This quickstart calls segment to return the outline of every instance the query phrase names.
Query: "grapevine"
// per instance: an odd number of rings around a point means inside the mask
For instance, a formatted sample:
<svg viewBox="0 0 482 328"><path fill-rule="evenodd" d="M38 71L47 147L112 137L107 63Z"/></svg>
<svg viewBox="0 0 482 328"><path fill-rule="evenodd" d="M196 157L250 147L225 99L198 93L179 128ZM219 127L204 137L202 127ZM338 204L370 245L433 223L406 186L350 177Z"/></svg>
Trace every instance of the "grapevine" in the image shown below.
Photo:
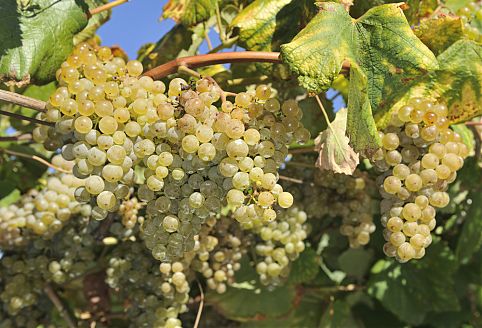
<svg viewBox="0 0 482 328"><path fill-rule="evenodd" d="M119 46L109 46L102 24L115 24L122 11L129 14L132 31L144 23L134 21L141 2L86 0L44 1L32 0L0 3L5 29L0 31L0 309L0 328L32 327L197 327L477 327L482 325L479 274L482 239L481 186L481 2L437 1L405 4L352 1L185 1L163 0L162 18L176 22L156 43L144 44L133 57L127 32Z"/></svg>

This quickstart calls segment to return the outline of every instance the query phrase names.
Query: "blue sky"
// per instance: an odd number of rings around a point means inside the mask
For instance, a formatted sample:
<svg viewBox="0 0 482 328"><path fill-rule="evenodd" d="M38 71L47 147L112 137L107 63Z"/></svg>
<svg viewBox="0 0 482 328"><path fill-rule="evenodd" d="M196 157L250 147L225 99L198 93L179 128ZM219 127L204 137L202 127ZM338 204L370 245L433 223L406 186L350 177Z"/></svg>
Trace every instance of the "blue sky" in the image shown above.
<svg viewBox="0 0 482 328"><path fill-rule="evenodd" d="M136 58L138 49L143 45L150 42L155 43L168 31L176 24L170 19L164 19L160 20L162 13L162 9L168 0L132 0L115 8L112 11L111 19L99 29L97 33L101 38L102 44L108 46L117 45L127 52L128 56L132 59ZM213 29L209 35L214 47L219 43L217 35ZM336 98L334 104L336 110L344 106L342 96ZM207 48L206 41L200 46L201 53L207 53ZM329 98L335 93L332 89L327 92Z"/></svg>

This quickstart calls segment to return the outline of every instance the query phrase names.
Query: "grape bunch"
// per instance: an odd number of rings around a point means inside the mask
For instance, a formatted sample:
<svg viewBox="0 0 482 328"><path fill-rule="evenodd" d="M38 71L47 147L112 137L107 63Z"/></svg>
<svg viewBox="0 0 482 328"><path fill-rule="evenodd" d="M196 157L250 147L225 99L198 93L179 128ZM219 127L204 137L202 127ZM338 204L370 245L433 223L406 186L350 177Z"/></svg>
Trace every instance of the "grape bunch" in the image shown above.
<svg viewBox="0 0 482 328"><path fill-rule="evenodd" d="M109 48L92 49L85 43L76 48L59 70L57 76L60 86L50 97L47 112L39 114L41 118L55 123L55 127L38 127L34 133L34 138L50 150L63 144L62 153L65 159L74 161L73 174L85 180L85 184L76 190L76 200L93 203L92 218L103 221L109 212L116 212L132 186L136 185L135 198L147 203L145 224L143 228L146 244L156 258L162 260L178 259L194 247L194 238L206 218L217 213L227 202L239 222L259 216L266 222L276 219L276 212L272 207L290 208L294 198L278 184L277 170L288 153L287 145L293 142L307 142L310 137L309 132L300 123L302 113L295 101L289 100L282 103L270 97L271 88L260 84L253 93L243 92L236 95L234 103L224 99L224 92L211 79L200 79L194 86L179 77L170 81L167 92L164 83L142 75L142 64L134 60L126 63L122 58L113 57ZM221 97L223 102L219 109L214 105ZM134 169L140 172L137 177Z"/></svg>
<svg viewBox="0 0 482 328"><path fill-rule="evenodd" d="M69 220L73 215L79 214L84 217L88 217L91 213L91 209L89 205L81 205L75 198L75 193L76 189L84 184L83 180L77 178L71 174L65 173L52 173L47 176L45 186L40 190L31 190L27 193L23 195L19 201L6 207L0 208L0 244L4 247L18 246L26 241L24 236L30 232L38 235L51 236L60 230L65 222ZM52 162L58 167L68 170L72 168L73 162L65 161L61 156L57 155L53 157Z"/></svg>
<svg viewBox="0 0 482 328"><path fill-rule="evenodd" d="M218 219L214 217L207 220L198 236L191 264L191 268L195 271L200 272L206 280L207 286L218 293L224 293L229 285L236 281L234 275L241 267L240 260L246 252L247 247L251 244L251 238L240 229L238 224L230 217L223 216Z"/></svg>
<svg viewBox="0 0 482 328"><path fill-rule="evenodd" d="M121 222L126 228L131 229L138 223L142 224L144 221L144 217L139 215L139 210L143 207L141 202L139 202L137 198L133 197L134 198L127 199L122 202L119 208L119 213L121 217Z"/></svg>
<svg viewBox="0 0 482 328"><path fill-rule="evenodd" d="M370 236L377 228L373 222L374 209L372 181L366 172L358 170L351 176L324 171L311 167L300 170L297 165L303 165L310 166L315 160L314 156L304 156L296 156L287 162L287 167L282 173L301 179L303 184L293 183L285 180L282 184L287 186L294 195L297 206L304 210L310 219L316 219L320 220L326 218L341 219L340 233L348 238L349 245L352 249L369 244Z"/></svg>
<svg viewBox="0 0 482 328"><path fill-rule="evenodd" d="M299 254L306 248L304 242L308 235L307 214L295 207L282 211L278 216L277 220L271 222L266 226L261 226L255 227L253 232L261 239L255 243L256 254L259 256L259 260L256 264L256 270L260 277L260 283L267 285L278 285L289 276L291 262L298 258Z"/></svg>
<svg viewBox="0 0 482 328"><path fill-rule="evenodd" d="M154 262L152 257L142 244L138 242L126 242L116 249L110 258L108 267L106 271L107 275L106 282L114 291L120 299L126 300L127 305L126 312L132 327L159 327L174 328L181 327L181 321L177 318L179 314L187 311L186 305L189 299L189 286L184 272L187 268L182 262L164 263L159 264Z"/></svg>
<svg viewBox="0 0 482 328"><path fill-rule="evenodd" d="M449 202L449 196L446 191L449 184L455 180L457 171L463 166L464 159L469 153L468 147L462 142L460 135L450 129L447 117L447 108L444 104L434 103L428 99L418 98L412 98L393 115L391 123L380 135L383 147L372 156L371 160L376 169L382 172L377 181L380 186L380 192L383 198L380 205L382 214L381 222L385 228L383 234L386 241L384 251L387 256L394 257L401 262L423 258L426 249L432 241L431 232L436 227L436 208L444 208Z"/></svg>

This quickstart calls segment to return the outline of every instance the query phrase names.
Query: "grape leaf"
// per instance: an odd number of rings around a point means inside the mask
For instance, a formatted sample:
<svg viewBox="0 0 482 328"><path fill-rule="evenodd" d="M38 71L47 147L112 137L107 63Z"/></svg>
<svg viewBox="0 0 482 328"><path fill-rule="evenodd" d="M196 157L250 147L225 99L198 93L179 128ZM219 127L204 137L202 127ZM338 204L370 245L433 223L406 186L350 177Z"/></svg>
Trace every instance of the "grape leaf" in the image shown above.
<svg viewBox="0 0 482 328"><path fill-rule="evenodd" d="M296 33L290 22L297 18L296 15L290 14L292 16L282 15L281 11L289 5L293 0L256 0L241 11L234 19L231 23L231 28L235 28L239 29L239 44L248 50L263 51L273 51L279 49L280 43L273 45L275 31L281 27L284 28L284 33L278 33L286 41L292 38ZM280 15L282 18L281 23L278 18Z"/></svg>
<svg viewBox="0 0 482 328"><path fill-rule="evenodd" d="M257 328L290 327L317 327L320 320L320 308L324 305L320 302L311 300L304 296L298 304L286 315L280 318L268 318L264 320L250 321L241 324L241 328Z"/></svg>
<svg viewBox="0 0 482 328"><path fill-rule="evenodd" d="M316 253L312 248L308 248L301 253L298 259L293 262L288 280L289 283L294 284L298 284L302 283L307 282L315 278L318 273L320 268L319 257Z"/></svg>
<svg viewBox="0 0 482 328"><path fill-rule="evenodd" d="M348 122L347 133L355 150L359 151L376 148L379 143L374 122L371 114L376 112L386 90L395 90L406 84L410 79L437 67L437 62L433 54L413 33L398 4L383 5L371 9L357 20L352 19L340 4L329 2L319 3L321 11L290 43L281 46L282 59L298 77L300 84L310 91L316 93L327 90L340 71L345 60L349 60L353 72L350 73L353 81L348 99Z"/></svg>
<svg viewBox="0 0 482 328"><path fill-rule="evenodd" d="M458 239L456 250L456 254L458 261L464 263L471 259L470 258L482 245L482 193L480 189L476 190L468 196L472 199L472 203L467 213L462 231Z"/></svg>
<svg viewBox="0 0 482 328"><path fill-rule="evenodd" d="M98 28L108 21L111 15L111 10L105 10L90 17L87 25L84 29L74 36L74 44L78 44L92 38L95 34ZM106 0L84 0L87 4L89 6L89 10L100 6L110 1Z"/></svg>
<svg viewBox="0 0 482 328"><path fill-rule="evenodd" d="M345 135L347 120L347 109L343 108L336 113L335 120L330 124L326 130L321 133L315 140L315 151L320 152L315 165L322 170L330 170L336 173L341 173L349 175L353 174L359 162L359 157L349 145L349 138Z"/></svg>
<svg viewBox="0 0 482 328"><path fill-rule="evenodd" d="M204 39L200 34L194 32L201 32L194 28L188 28L180 24L173 28L167 33L155 44L150 45L139 51L139 60L141 60L145 69L150 69L169 61L179 57L194 55ZM200 25L199 27L204 33L204 28Z"/></svg>
<svg viewBox="0 0 482 328"><path fill-rule="evenodd" d="M380 109L375 115L375 120L378 127L383 128L389 123L392 112L396 111L405 104L408 99L412 97L425 97L440 101L447 104L449 109L448 118L452 124L458 123L472 118L482 114L482 45L473 41L464 39L456 42L443 52L437 58L441 66L427 75L411 81L407 86L386 94L386 100L380 104Z"/></svg>
<svg viewBox="0 0 482 328"><path fill-rule="evenodd" d="M419 26L415 27L414 31L418 38L436 55L438 55L464 36L463 31L463 22L459 17L447 16L443 16L435 19L428 19L422 20Z"/></svg>
<svg viewBox="0 0 482 328"><path fill-rule="evenodd" d="M337 300L326 310L322 317L321 321L319 325L320 328L354 328L359 327L354 318L351 312L350 307L347 302L341 300Z"/></svg>
<svg viewBox="0 0 482 328"><path fill-rule="evenodd" d="M177 22L179 22L186 26L193 26L204 21L208 20L215 12L216 5L219 0L169 0L166 4L163 9L163 18L170 18Z"/></svg>
<svg viewBox="0 0 482 328"><path fill-rule="evenodd" d="M243 321L256 320L262 320L268 318L274 318L285 314L289 312L293 305L293 301L295 297L295 289L291 286L281 286L272 290L264 287L253 289L242 288L233 286L228 288L224 294L220 294L213 292L208 293L206 297L208 303L214 305L218 311L224 316L233 320Z"/></svg>
<svg viewBox="0 0 482 328"><path fill-rule="evenodd" d="M429 247L423 260L400 264L390 260L379 260L372 268L372 274L368 286L368 294L382 302L383 306L398 316L401 320L414 325L421 324L428 312L457 311L460 307L455 288L453 276L457 268L455 257L450 250L439 241Z"/></svg>
<svg viewBox="0 0 482 328"><path fill-rule="evenodd" d="M10 182L0 182L0 207L5 207L16 202L21 196L21 194L19 190L15 188L16 189L4 189L6 184ZM5 194L4 190L11 190L11 192L5 196L2 196ZM8 184L7 187L9 187Z"/></svg>
<svg viewBox="0 0 482 328"><path fill-rule="evenodd" d="M347 275L354 276L358 278L362 278L368 270L373 258L373 250L366 250L362 248L357 249L349 249L340 255L338 259L339 264L341 270L345 272Z"/></svg>
<svg viewBox="0 0 482 328"><path fill-rule="evenodd" d="M74 0L59 1L55 0L32 0L25 5L17 1L0 1L0 31L4 32L0 34L0 81L15 83L19 85L24 85L32 81L40 83L46 83L52 81L55 77L55 72L73 49L73 37L85 27L88 21L87 16L88 7L85 3Z"/></svg>

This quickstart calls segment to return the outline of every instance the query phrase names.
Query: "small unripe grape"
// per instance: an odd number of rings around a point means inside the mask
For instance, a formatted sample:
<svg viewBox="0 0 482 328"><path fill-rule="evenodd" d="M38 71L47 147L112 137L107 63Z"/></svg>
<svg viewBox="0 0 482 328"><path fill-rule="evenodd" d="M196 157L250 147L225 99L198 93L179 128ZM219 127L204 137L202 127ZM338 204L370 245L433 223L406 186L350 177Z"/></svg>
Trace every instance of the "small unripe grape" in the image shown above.
<svg viewBox="0 0 482 328"><path fill-rule="evenodd" d="M193 153L197 151L199 147L199 140L193 135L186 135L182 140L182 147L185 151L189 153Z"/></svg>
<svg viewBox="0 0 482 328"><path fill-rule="evenodd" d="M399 139L396 133L386 133L382 138L382 144L385 149L390 150L394 150L398 148L399 144Z"/></svg>
<svg viewBox="0 0 482 328"><path fill-rule="evenodd" d="M85 181L85 187L88 192L93 195L96 195L100 193L104 190L104 185L105 187L104 181L101 177L93 175L88 177Z"/></svg>
<svg viewBox="0 0 482 328"><path fill-rule="evenodd" d="M265 85L259 85L256 89L256 97L261 100L268 100L271 94L271 89L269 86Z"/></svg>
<svg viewBox="0 0 482 328"><path fill-rule="evenodd" d="M129 74L130 75L136 77L141 75L143 71L143 67L142 63L136 60L132 60L127 62L126 67Z"/></svg>
<svg viewBox="0 0 482 328"><path fill-rule="evenodd" d="M417 222L405 222L403 225L403 233L407 236L412 236L416 234L418 230L418 226Z"/></svg>
<svg viewBox="0 0 482 328"><path fill-rule="evenodd" d="M395 194L399 191L401 187L401 183L400 179L394 176L388 176L384 181L383 186L386 192L391 194Z"/></svg>
<svg viewBox="0 0 482 328"><path fill-rule="evenodd" d="M404 182L405 182L405 186L409 191L414 192L415 192L421 189L423 184L423 181L421 177L417 174L409 174L411 175L407 176Z"/></svg>
<svg viewBox="0 0 482 328"><path fill-rule="evenodd" d="M442 208L448 205L448 204L450 200L449 195L445 192L435 192L429 197L430 205L431 205L435 207Z"/></svg>
<svg viewBox="0 0 482 328"><path fill-rule="evenodd" d="M410 169L407 165L403 164L397 164L393 169L393 175L401 180L404 180L410 173Z"/></svg>
<svg viewBox="0 0 482 328"><path fill-rule="evenodd" d="M387 222L386 226L388 230L389 230L392 232L397 232L402 230L403 226L403 220L398 217L391 217Z"/></svg>
<svg viewBox="0 0 482 328"><path fill-rule="evenodd" d="M167 232L172 233L178 230L179 222L177 218L174 216L168 215L164 217L162 224L163 227Z"/></svg>
<svg viewBox="0 0 482 328"><path fill-rule="evenodd" d="M449 167L443 164L440 165L438 165L435 170L436 173L438 178L444 180L450 177L451 171Z"/></svg>
<svg viewBox="0 0 482 328"><path fill-rule="evenodd" d="M404 106L400 108L398 112L398 118L403 122L409 122L410 120L410 115L413 109L413 107L411 106Z"/></svg>
<svg viewBox="0 0 482 328"><path fill-rule="evenodd" d="M278 203L280 207L284 208L288 208L292 206L293 204L293 196L288 192L283 192L279 194L278 199Z"/></svg>
<svg viewBox="0 0 482 328"><path fill-rule="evenodd" d="M75 130L79 132L84 134L89 132L92 129L93 125L92 120L88 117L84 116L80 116L74 120L74 126Z"/></svg>
<svg viewBox="0 0 482 328"><path fill-rule="evenodd" d="M98 195L97 196L97 205L102 209L108 210L113 209L116 203L116 198L114 194L112 192L108 191L103 191Z"/></svg>
<svg viewBox="0 0 482 328"><path fill-rule="evenodd" d="M235 189L232 189L228 191L226 198L229 205L234 206L241 206L244 202L245 197L243 192Z"/></svg>
<svg viewBox="0 0 482 328"><path fill-rule="evenodd" d="M437 175L436 171L432 169L425 169L420 172L420 174L419 174L422 180L423 186L426 186L431 185L436 183L438 178Z"/></svg>
<svg viewBox="0 0 482 328"><path fill-rule="evenodd" d="M263 191L258 196L258 204L261 206L268 206L272 205L275 199L271 192Z"/></svg>
<svg viewBox="0 0 482 328"><path fill-rule="evenodd" d="M402 259L403 261L407 261L415 257L415 250L411 244L407 242L405 242L399 246L397 250L397 253L401 260Z"/></svg>
<svg viewBox="0 0 482 328"><path fill-rule="evenodd" d="M410 222L418 220L421 216L422 212L418 205L417 205L413 203L406 203L404 207L402 213L405 220L410 221Z"/></svg>
<svg viewBox="0 0 482 328"><path fill-rule="evenodd" d="M406 239L405 240L405 235L401 232L395 232L390 235L390 242L395 246L399 246L404 243Z"/></svg>

